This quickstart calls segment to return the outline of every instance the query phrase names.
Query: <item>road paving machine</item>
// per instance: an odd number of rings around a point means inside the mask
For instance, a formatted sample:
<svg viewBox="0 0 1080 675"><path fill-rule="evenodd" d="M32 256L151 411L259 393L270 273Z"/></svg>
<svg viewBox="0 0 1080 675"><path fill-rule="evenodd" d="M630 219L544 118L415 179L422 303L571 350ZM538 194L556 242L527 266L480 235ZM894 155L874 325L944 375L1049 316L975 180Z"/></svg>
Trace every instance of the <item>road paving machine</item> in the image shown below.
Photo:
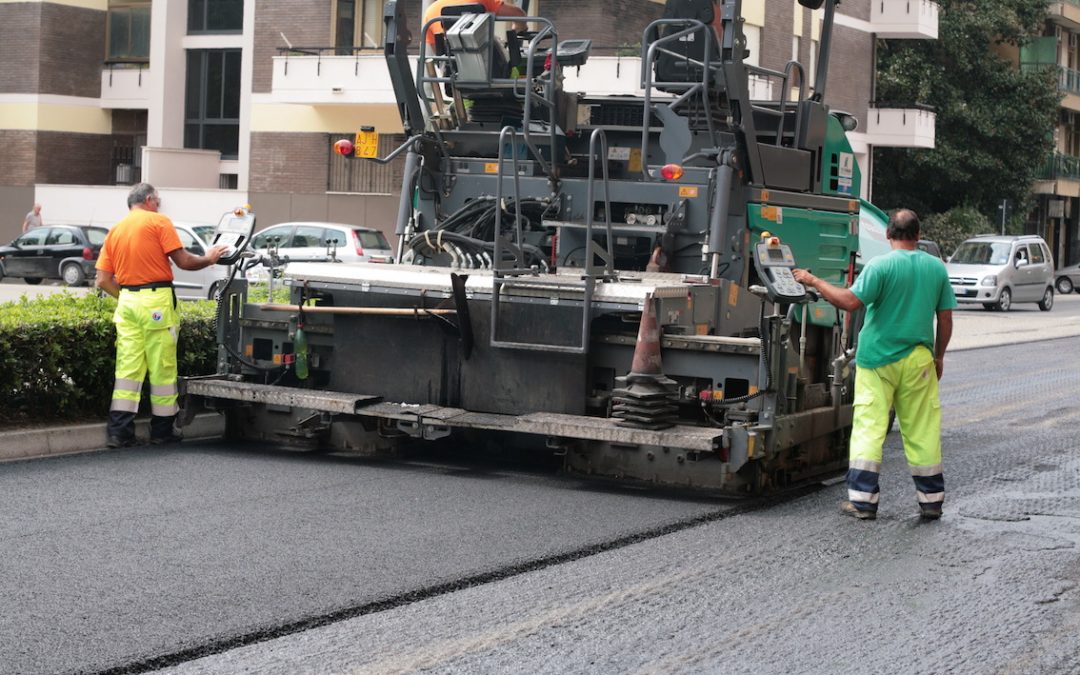
<svg viewBox="0 0 1080 675"><path fill-rule="evenodd" d="M385 157L373 157L378 130L364 130L334 149L359 161L403 161L404 176L396 225L395 263L291 262L279 271L290 300L253 302L245 275L237 274L219 298L219 373L184 381L186 412L205 406L224 412L230 437L370 453L391 452L404 441L455 438L464 443L519 444L557 455L568 472L656 485L743 494L781 488L844 468L851 417L853 337L846 317L796 283L790 271L796 264L837 285L849 284L858 238L860 172L845 134L851 118L830 111L823 101L835 0L799 0L824 16L814 91L798 61L775 71L749 64L740 0L721 0L718 32L711 1L668 2L664 17L643 28L639 58L592 57L589 40L559 40L556 25L542 17L527 17L528 31L503 31L512 20L465 5L422 26L421 36L437 21L442 30L434 47L419 39L419 55L407 51L411 41L399 3L391 0L385 10L385 57L407 141ZM605 82L604 69L641 69L630 92L617 94L573 90L569 80ZM261 259L247 249L238 265Z"/></svg>

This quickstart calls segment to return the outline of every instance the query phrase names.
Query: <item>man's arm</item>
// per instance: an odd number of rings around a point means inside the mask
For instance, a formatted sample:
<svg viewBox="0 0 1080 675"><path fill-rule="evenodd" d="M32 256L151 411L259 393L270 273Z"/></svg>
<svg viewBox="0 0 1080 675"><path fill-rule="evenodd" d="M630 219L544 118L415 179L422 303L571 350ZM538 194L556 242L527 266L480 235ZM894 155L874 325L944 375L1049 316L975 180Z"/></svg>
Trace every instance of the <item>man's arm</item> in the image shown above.
<svg viewBox="0 0 1080 675"><path fill-rule="evenodd" d="M502 16L526 16L524 10L517 6L506 2L503 2L498 8L495 15ZM518 21L510 23L513 30L523 31L527 29L527 26L525 22Z"/></svg>
<svg viewBox="0 0 1080 675"><path fill-rule="evenodd" d="M183 248L176 249L168 254L170 258L179 268L190 271L200 270L218 262L221 257L229 248L227 245L217 245L210 248L206 255L200 256L193 255Z"/></svg>
<svg viewBox="0 0 1080 675"><path fill-rule="evenodd" d="M953 329L952 309L937 310L937 323L935 345L935 366L938 379L940 379L943 373L943 359L949 342L950 342Z"/></svg>
<svg viewBox="0 0 1080 675"><path fill-rule="evenodd" d="M864 307L860 299L849 289L837 287L813 275L808 271L800 269L794 269L793 274L797 282L816 289L824 299L834 306L849 312Z"/></svg>
<svg viewBox="0 0 1080 675"><path fill-rule="evenodd" d="M22 232L25 233L28 231L31 217L31 214L27 214L22 225Z"/></svg>
<svg viewBox="0 0 1080 675"><path fill-rule="evenodd" d="M104 291L116 299L119 294L120 287L113 273L101 269L97 269L95 283L96 287Z"/></svg>

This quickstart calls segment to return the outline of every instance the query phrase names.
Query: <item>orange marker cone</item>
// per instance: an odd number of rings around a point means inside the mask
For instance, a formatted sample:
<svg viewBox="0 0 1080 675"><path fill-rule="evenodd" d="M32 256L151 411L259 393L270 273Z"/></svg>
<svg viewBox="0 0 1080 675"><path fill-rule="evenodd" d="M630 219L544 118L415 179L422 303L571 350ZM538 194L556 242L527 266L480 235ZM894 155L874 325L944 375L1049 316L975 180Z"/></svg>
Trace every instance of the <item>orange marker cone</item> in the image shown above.
<svg viewBox="0 0 1080 675"><path fill-rule="evenodd" d="M664 375L662 368L660 337L654 299L650 294L645 301L630 372L627 376L615 379L621 387L613 391L612 417L618 418L617 424L621 426L656 430L673 426L677 416L678 384Z"/></svg>

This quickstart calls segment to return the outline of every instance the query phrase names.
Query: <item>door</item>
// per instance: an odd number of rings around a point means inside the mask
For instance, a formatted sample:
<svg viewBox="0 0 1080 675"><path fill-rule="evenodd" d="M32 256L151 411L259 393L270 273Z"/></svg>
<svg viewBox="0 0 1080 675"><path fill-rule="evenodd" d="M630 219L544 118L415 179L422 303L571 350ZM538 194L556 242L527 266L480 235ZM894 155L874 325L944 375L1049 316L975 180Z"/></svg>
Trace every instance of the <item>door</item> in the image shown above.
<svg viewBox="0 0 1080 675"><path fill-rule="evenodd" d="M177 295L181 297L190 297L193 289L201 290L205 284L206 268L194 271L184 270L173 264L174 286L177 290ZM195 238L192 233L181 227L175 227L184 249L189 253L196 256L204 256L206 252L203 247ZM207 297L208 289L206 293L197 293L198 297Z"/></svg>
<svg viewBox="0 0 1080 675"><path fill-rule="evenodd" d="M61 261L68 258L81 258L85 246L74 230L70 228L51 228L45 242L45 252L42 257L41 274L35 275L47 278L60 278L59 266Z"/></svg>
<svg viewBox="0 0 1080 675"><path fill-rule="evenodd" d="M1032 288L1037 300L1041 300L1046 289L1053 284L1053 265L1047 247L1041 242L1033 242L1028 245L1031 253L1031 280Z"/></svg>
<svg viewBox="0 0 1080 675"><path fill-rule="evenodd" d="M1015 249L1012 260L1013 264L1012 276L1014 281L1013 285L1014 291L1014 300L1026 302L1035 301L1041 299L1041 290L1038 286L1037 276L1035 272L1035 267L1032 263L1032 257L1030 249L1027 243L1018 243ZM1026 263L1016 266L1019 261Z"/></svg>
<svg viewBox="0 0 1080 675"><path fill-rule="evenodd" d="M40 258L44 257L45 249L45 242L49 229L43 227L33 229L17 238L12 244L17 249L7 256L5 262L5 271L8 276L29 277L41 276L37 271L42 265Z"/></svg>

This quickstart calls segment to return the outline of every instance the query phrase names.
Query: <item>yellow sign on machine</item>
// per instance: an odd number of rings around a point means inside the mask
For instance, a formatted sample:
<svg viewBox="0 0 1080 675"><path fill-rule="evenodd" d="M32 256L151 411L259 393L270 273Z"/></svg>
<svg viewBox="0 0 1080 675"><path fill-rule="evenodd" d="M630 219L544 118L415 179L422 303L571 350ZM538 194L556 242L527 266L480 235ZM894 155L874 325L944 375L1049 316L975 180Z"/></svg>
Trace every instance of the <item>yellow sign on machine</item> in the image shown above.
<svg viewBox="0 0 1080 675"><path fill-rule="evenodd" d="M372 127L363 127L361 131L355 134L355 156L361 158L374 158L378 157L378 149L379 133Z"/></svg>

